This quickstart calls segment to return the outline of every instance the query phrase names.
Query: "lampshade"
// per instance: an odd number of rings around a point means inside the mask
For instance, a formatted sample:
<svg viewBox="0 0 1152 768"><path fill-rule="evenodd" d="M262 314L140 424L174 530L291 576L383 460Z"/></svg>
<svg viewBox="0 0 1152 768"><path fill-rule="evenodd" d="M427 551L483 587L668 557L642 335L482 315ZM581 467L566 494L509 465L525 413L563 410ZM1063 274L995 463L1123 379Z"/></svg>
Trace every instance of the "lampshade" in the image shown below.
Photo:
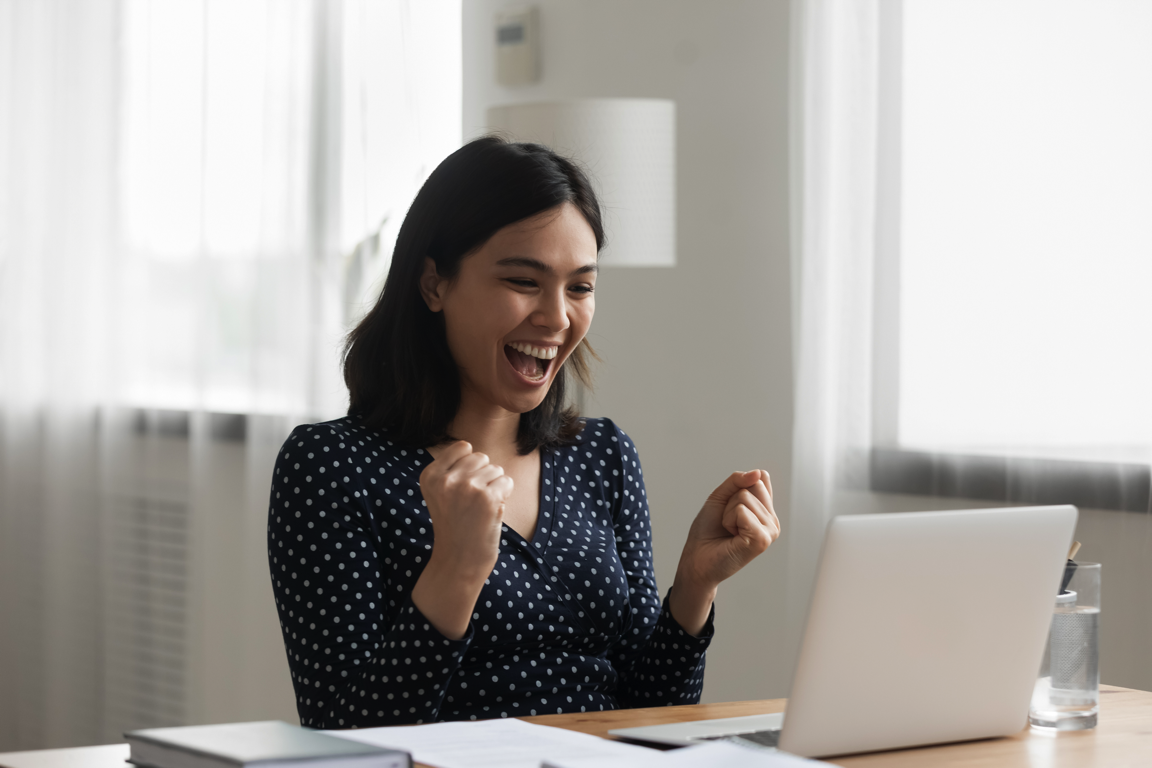
<svg viewBox="0 0 1152 768"><path fill-rule="evenodd" d="M578 161L590 175L603 209L607 243L599 261L606 266L674 266L676 258L675 214L675 103L669 100L647 99L588 99L542 103L528 103L490 107L488 111L488 129L517 140L540 143Z"/></svg>

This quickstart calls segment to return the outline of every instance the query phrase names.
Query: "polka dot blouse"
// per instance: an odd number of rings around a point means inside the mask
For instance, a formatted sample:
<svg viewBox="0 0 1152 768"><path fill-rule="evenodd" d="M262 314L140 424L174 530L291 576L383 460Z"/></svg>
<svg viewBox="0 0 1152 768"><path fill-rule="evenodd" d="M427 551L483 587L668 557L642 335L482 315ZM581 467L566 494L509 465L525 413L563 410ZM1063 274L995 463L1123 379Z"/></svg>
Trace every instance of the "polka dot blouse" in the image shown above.
<svg viewBox="0 0 1152 768"><path fill-rule="evenodd" d="M392 444L386 432L372 430L352 417L295 429L279 453L273 480L268 535L271 576L302 725L329 729L518 716L699 702L713 616L698 638L685 633L660 601L653 575L649 513L638 455L630 439L608 419L588 420L577 444L541 454L541 499L537 528L530 542L504 525L497 564L483 587L464 638L448 640L427 621L411 600L411 592L431 552L434 532L417 481L431 454Z"/></svg>

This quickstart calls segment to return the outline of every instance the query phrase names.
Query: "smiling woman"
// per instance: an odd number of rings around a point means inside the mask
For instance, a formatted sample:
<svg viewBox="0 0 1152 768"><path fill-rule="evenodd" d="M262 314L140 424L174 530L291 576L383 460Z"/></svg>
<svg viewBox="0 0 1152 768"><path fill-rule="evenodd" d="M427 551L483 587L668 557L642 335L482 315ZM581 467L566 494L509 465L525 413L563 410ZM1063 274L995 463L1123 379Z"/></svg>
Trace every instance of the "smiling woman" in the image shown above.
<svg viewBox="0 0 1152 768"><path fill-rule="evenodd" d="M582 346L594 312L593 296L599 239L578 209L568 202L501 229L462 262L454 278L443 278L432 258L426 258L420 290L429 309L443 318L448 347L462 378L462 411L469 412L489 405L519 422L519 414L532 411L551 382L562 372L565 361ZM537 446L523 439L519 449L524 454ZM572 413L561 416L571 422Z"/></svg>
<svg viewBox="0 0 1152 768"><path fill-rule="evenodd" d="M388 281L377 305L349 336L344 368L352 402L346 419L298 427L285 443L276 465L269 516L269 562L302 725L341 728L698 702L717 586L766 549L779 534L768 474L761 470L734 473L707 498L689 533L672 590L662 604L654 581L648 508L637 449L611 420L581 418L565 405L566 378L573 373L587 382L586 335L593 317L598 253L605 243L598 204L587 178L575 165L544 147L487 137L470 143L443 161L418 194L399 233Z"/></svg>
<svg viewBox="0 0 1152 768"><path fill-rule="evenodd" d="M526 291L551 269L545 253L503 251L488 243L493 238L506 247L516 246L555 217L561 205L579 212L587 236L581 266L596 269L596 255L605 242L599 207L589 181L574 164L539 145L512 144L490 137L471 142L446 159L431 175L415 199L398 236L392 266L380 300L349 337L344 376L350 392L350 411L360 413L368 426L389 428L399 441L414 445L434 445L449 439L448 427L460 408L461 383L456 355L466 350L452 348L447 315L427 303L430 277L447 291L478 249L487 253L489 273L483 278L508 290ZM568 375L573 374L588 383L587 342L582 338L588 323L578 335L566 334L573 341L551 367L543 400L518 422L517 439L521 452L568 443L580 428L575 414L565 410ZM480 321L497 308L483 304L495 295L475 295L473 305L448 314L466 326ZM462 282L470 288L480 277L478 268L470 267ZM540 334L534 331L506 341L530 341ZM576 282L585 286L590 300L593 282L586 278ZM495 253L500 253L501 265L492 264ZM500 232L511 225L515 232Z"/></svg>

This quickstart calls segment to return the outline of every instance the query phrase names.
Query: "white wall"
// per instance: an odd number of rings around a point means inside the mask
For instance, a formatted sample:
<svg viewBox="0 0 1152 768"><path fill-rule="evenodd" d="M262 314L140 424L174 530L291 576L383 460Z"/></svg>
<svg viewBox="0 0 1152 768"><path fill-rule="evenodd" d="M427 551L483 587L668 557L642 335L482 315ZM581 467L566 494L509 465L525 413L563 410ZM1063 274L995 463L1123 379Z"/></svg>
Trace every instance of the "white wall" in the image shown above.
<svg viewBox="0 0 1152 768"><path fill-rule="evenodd" d="M613 418L638 442L654 520L657 578L663 590L670 585L687 528L707 494L731 471L756 467L770 471L780 508L787 504L792 421L788 225L788 0L541 0L542 79L538 84L512 89L497 86L494 74L494 14L506 0L466 0L464 7L464 138L483 133L486 107L493 104L577 97L650 97L675 99L678 110L678 265L673 268L607 268L597 281L597 313L589 339L604 359L587 412ZM710 651L704 698L707 702L786 695L791 664L772 655L783 640L785 549L783 541L721 588L717 609L717 638Z"/></svg>

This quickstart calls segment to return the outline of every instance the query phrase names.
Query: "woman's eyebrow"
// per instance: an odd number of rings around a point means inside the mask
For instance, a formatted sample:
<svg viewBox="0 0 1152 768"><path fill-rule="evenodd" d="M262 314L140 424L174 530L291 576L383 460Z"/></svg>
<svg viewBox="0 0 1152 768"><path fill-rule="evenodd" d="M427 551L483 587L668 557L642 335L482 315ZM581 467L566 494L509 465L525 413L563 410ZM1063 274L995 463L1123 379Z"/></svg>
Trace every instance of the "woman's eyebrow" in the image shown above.
<svg viewBox="0 0 1152 768"><path fill-rule="evenodd" d="M534 258L528 257L507 257L496 262L497 266L516 267L520 267L527 268L551 274L555 274L555 270L549 265L544 262ZM572 276L581 274L594 273L598 272L598 265L593 263L582 266L571 272Z"/></svg>

